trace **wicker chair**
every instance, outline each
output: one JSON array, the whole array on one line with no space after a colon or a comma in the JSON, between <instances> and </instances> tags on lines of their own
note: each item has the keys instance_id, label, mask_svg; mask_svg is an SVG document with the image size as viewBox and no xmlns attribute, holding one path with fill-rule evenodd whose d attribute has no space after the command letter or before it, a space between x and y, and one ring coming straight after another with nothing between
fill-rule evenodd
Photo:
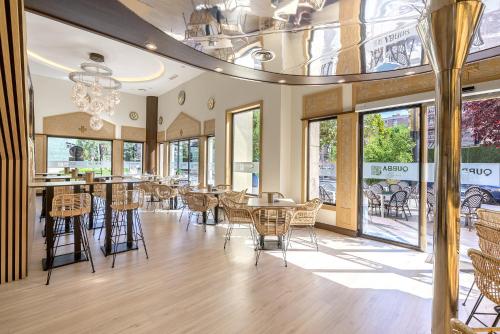
<instances>
[{"instance_id":1,"label":"wicker chair","mask_svg":"<svg viewBox=\"0 0 500 334\"><path fill-rule=\"evenodd\" d=\"M384 203L384 207L388 217L392 210L394 210L396 215L395 217L397 217L400 210L404 216L407 221L408 219L408 215L406 211L407 206L408 194L406 191L400 190L391 195L391 197L388 202Z\"/></svg>"},{"instance_id":2,"label":"wicker chair","mask_svg":"<svg viewBox=\"0 0 500 334\"><path fill-rule=\"evenodd\" d=\"M435 216L434 215L434 210L436 201L435 200L435 196L433 192L429 190L427 192L427 217L429 220L429 215Z\"/></svg>"},{"instance_id":3,"label":"wicker chair","mask_svg":"<svg viewBox=\"0 0 500 334\"><path fill-rule=\"evenodd\" d=\"M496 211L481 208L476 210L477 218L478 216L478 221L484 224L491 225L495 227L500 228L500 211Z\"/></svg>"},{"instance_id":4,"label":"wicker chair","mask_svg":"<svg viewBox=\"0 0 500 334\"><path fill-rule=\"evenodd\" d=\"M470 230L472 227L473 219L477 219L476 210L480 208L483 200L482 194L475 193L477 194L472 194L465 198L462 203L460 209L461 214L465 219L466 226L469 226Z\"/></svg>"},{"instance_id":5,"label":"wicker chair","mask_svg":"<svg viewBox=\"0 0 500 334\"><path fill-rule=\"evenodd\" d=\"M368 207L369 213L371 209L371 214L373 214L373 210L377 211L378 208L379 214L381 214L380 209L381 211L381 202L379 196L376 195L372 190L368 189L364 191L364 193L368 200Z\"/></svg>"},{"instance_id":6,"label":"wicker chair","mask_svg":"<svg viewBox=\"0 0 500 334\"><path fill-rule=\"evenodd\" d=\"M374 184L373 184L368 188L376 194L379 194L383 193L384 189L382 185L380 183Z\"/></svg>"},{"instance_id":7,"label":"wicker chair","mask_svg":"<svg viewBox=\"0 0 500 334\"><path fill-rule=\"evenodd\" d=\"M328 191L322 186L320 184L319 189L319 193L321 201L328 203L334 203L334 201L333 194Z\"/></svg>"},{"instance_id":8,"label":"wicker chair","mask_svg":"<svg viewBox=\"0 0 500 334\"><path fill-rule=\"evenodd\" d=\"M187 195L191 190L192 188L188 186L190 185L185 185L178 188L178 193L181 199L181 213L179 219L179 223L181 220L185 209L188 208L187 199Z\"/></svg>"},{"instance_id":9,"label":"wicker chair","mask_svg":"<svg viewBox=\"0 0 500 334\"><path fill-rule=\"evenodd\" d=\"M389 186L389 191L393 193L395 193L395 192L403 190L403 188L398 184L392 184L390 185Z\"/></svg>"},{"instance_id":10,"label":"wicker chair","mask_svg":"<svg viewBox=\"0 0 500 334\"><path fill-rule=\"evenodd\" d=\"M248 208L245 204L240 203L228 197L222 197L220 200L226 213L228 220L229 224L225 235L224 250L228 241L230 241L234 225L245 225L249 227L253 243L255 248L256 240L254 230L252 215Z\"/></svg>"},{"instance_id":11,"label":"wicker chair","mask_svg":"<svg viewBox=\"0 0 500 334\"><path fill-rule=\"evenodd\" d=\"M244 198L246 194L247 189L243 190L239 192L235 191L227 191L223 193L219 196L219 206L222 210L222 214L224 215L224 220L227 216L227 213L225 209L224 210L224 205L222 200L226 198L231 200L237 203L242 203Z\"/></svg>"},{"instance_id":12,"label":"wicker chair","mask_svg":"<svg viewBox=\"0 0 500 334\"><path fill-rule=\"evenodd\" d=\"M410 186L408 182L404 181L399 181L398 184L402 189L406 188Z\"/></svg>"},{"instance_id":13,"label":"wicker chair","mask_svg":"<svg viewBox=\"0 0 500 334\"><path fill-rule=\"evenodd\" d=\"M317 238L314 226L315 226L317 214L320 209L322 205L322 201L318 197L297 207L289 228L288 237L288 242L287 249L289 245L294 228L308 228L311 240L311 243L316 245L317 252L319 250Z\"/></svg>"},{"instance_id":14,"label":"wicker chair","mask_svg":"<svg viewBox=\"0 0 500 334\"><path fill-rule=\"evenodd\" d=\"M169 202L169 209L171 209L170 205L170 201L175 198L177 197L178 193L176 189L171 187L167 185L157 185L155 188L155 195L159 201L162 208L164 207L164 205L165 201Z\"/></svg>"},{"instance_id":15,"label":"wicker chair","mask_svg":"<svg viewBox=\"0 0 500 334\"><path fill-rule=\"evenodd\" d=\"M495 332L500 331L500 328L471 328L460 321L456 319L451 319L450 323L451 327L451 334L466 334L485 333L489 333L491 334Z\"/></svg>"},{"instance_id":16,"label":"wicker chair","mask_svg":"<svg viewBox=\"0 0 500 334\"><path fill-rule=\"evenodd\" d=\"M495 201L493 196L488 190L475 186L471 186L473 187L470 187L465 191L464 196L466 198L471 195L478 194L482 196L482 203L485 204L494 203Z\"/></svg>"},{"instance_id":17,"label":"wicker chair","mask_svg":"<svg viewBox=\"0 0 500 334\"><path fill-rule=\"evenodd\" d=\"M496 258L474 249L469 249L468 254L471 259L474 270L474 280L481 294L473 308L466 322L467 325L473 317L474 318L485 326L488 326L474 315L478 314L497 315L492 326L495 327L498 323L500 316L500 258ZM496 313L480 313L476 311L484 297L488 298L496 305L495 308Z\"/></svg>"},{"instance_id":18,"label":"wicker chair","mask_svg":"<svg viewBox=\"0 0 500 334\"><path fill-rule=\"evenodd\" d=\"M216 189L222 191L226 190L228 191L232 190L232 186L229 184L220 184L215 186Z\"/></svg>"},{"instance_id":19,"label":"wicker chair","mask_svg":"<svg viewBox=\"0 0 500 334\"><path fill-rule=\"evenodd\" d=\"M140 217L138 210L143 207L145 198L144 189L135 189L133 190L128 190L116 193L111 204L111 208L114 212L114 218L112 222L112 229L111 233L113 256L112 268L114 268L117 252L118 254L118 245L121 237L127 237L127 212L131 210L133 215L132 230L132 240L137 246L139 241L142 242L146 257L148 259L148 255Z\"/></svg>"},{"instance_id":20,"label":"wicker chair","mask_svg":"<svg viewBox=\"0 0 500 334\"><path fill-rule=\"evenodd\" d=\"M91 196L87 193L64 193L53 196L52 205L52 209L48 214L54 218L54 223L51 243L47 242L47 247L50 247L49 252L50 256L47 259L47 266L48 270L46 284L49 284L54 265L54 261L58 248L70 245L68 244L60 244L61 237L72 233L71 229L68 231L63 227L68 219L73 222L73 231L80 233L83 251L90 263L92 268L92 272L95 272L89 241L84 224L84 217L90 213L91 207Z\"/></svg>"},{"instance_id":21,"label":"wicker chair","mask_svg":"<svg viewBox=\"0 0 500 334\"><path fill-rule=\"evenodd\" d=\"M285 197L282 193L278 192L260 192L259 197L262 198L267 198L268 194L272 194L273 196L273 198L285 198Z\"/></svg>"},{"instance_id":22,"label":"wicker chair","mask_svg":"<svg viewBox=\"0 0 500 334\"><path fill-rule=\"evenodd\" d=\"M209 211L213 215L213 211L218 204L218 200L214 197L206 194L200 193L189 192L186 197L188 207L190 211L189 213L188 222L186 227L186 231L188 230L190 223L192 215L195 214L197 215L197 222L199 218L199 215L205 213L208 215ZM203 222L204 227L204 231L206 231L206 222Z\"/></svg>"},{"instance_id":23,"label":"wicker chair","mask_svg":"<svg viewBox=\"0 0 500 334\"><path fill-rule=\"evenodd\" d=\"M258 208L253 211L252 214L255 229L260 237L271 236L276 236L278 239L282 250L285 267L287 266L286 253L287 249L286 246L287 244L284 239L287 234L290 224L293 219L295 213L293 210L281 208L280 209L272 208ZM264 245L260 242L257 244L257 248L255 265L257 266L260 255Z\"/></svg>"}]
</instances>

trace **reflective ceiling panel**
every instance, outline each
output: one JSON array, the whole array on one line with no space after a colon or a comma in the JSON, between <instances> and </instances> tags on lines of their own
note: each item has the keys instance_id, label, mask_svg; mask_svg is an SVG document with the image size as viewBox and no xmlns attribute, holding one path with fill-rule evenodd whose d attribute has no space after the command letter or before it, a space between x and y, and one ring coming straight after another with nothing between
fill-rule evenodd
<instances>
[{"instance_id":1,"label":"reflective ceiling panel","mask_svg":"<svg viewBox=\"0 0 500 334\"><path fill-rule=\"evenodd\" d=\"M289 75L322 76L374 73L405 69L412 74L412 67L427 64L416 28L417 21L425 7L424 0L225 0L214 1L160 0L120 0L120 2L143 19L172 37L196 50L225 61L253 69ZM500 0L483 0L485 8L480 27L474 39L471 53L500 46Z\"/></svg>"}]
</instances>

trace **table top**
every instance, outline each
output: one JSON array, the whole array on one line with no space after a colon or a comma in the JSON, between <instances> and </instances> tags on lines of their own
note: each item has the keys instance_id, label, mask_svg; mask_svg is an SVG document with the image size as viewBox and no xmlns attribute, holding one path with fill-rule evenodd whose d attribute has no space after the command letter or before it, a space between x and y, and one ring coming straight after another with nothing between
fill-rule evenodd
<instances>
[{"instance_id":1,"label":"table top","mask_svg":"<svg viewBox=\"0 0 500 334\"><path fill-rule=\"evenodd\" d=\"M39 175L35 175L34 179L39 180L62 180L71 179L74 178L70 175L49 175L43 176ZM94 179L113 178L123 177L124 176L118 175L96 175L95 174ZM81 175L83 176L78 176L77 179L80 179L85 177L85 175Z\"/></svg>"},{"instance_id":2,"label":"table top","mask_svg":"<svg viewBox=\"0 0 500 334\"><path fill-rule=\"evenodd\" d=\"M294 208L298 206L293 199L285 198L279 199L275 199L273 203L268 203L267 198L263 198L251 197L253 198L249 198L247 206L249 207L253 207L258 208L258 207L275 208Z\"/></svg>"},{"instance_id":3,"label":"table top","mask_svg":"<svg viewBox=\"0 0 500 334\"><path fill-rule=\"evenodd\" d=\"M44 182L31 182L29 185L30 188L43 188L52 187L69 186L84 185L107 184L135 183L140 183L149 182L145 180L135 179L128 178L130 179L109 180L103 181L87 182L83 180L66 181Z\"/></svg>"}]
</instances>

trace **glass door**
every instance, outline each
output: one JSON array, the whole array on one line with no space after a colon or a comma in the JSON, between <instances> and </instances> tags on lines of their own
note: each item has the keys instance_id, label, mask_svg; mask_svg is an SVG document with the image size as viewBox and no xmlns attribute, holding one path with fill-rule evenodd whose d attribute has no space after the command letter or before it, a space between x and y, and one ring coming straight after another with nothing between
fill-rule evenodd
<instances>
[{"instance_id":1,"label":"glass door","mask_svg":"<svg viewBox=\"0 0 500 334\"><path fill-rule=\"evenodd\" d=\"M367 113L362 115L361 122L361 182L360 207L361 231L363 235L408 246L419 247L420 216L419 212L420 176L420 107L406 107L394 109Z\"/></svg>"}]
</instances>

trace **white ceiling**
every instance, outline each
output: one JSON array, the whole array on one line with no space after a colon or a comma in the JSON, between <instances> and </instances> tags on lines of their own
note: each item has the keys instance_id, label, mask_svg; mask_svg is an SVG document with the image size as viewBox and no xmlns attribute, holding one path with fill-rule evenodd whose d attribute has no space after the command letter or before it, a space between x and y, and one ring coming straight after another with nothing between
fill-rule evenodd
<instances>
[{"instance_id":1,"label":"white ceiling","mask_svg":"<svg viewBox=\"0 0 500 334\"><path fill-rule=\"evenodd\" d=\"M104 64L113 70L113 76L122 82L122 92L139 95L158 96L200 75L203 71L185 64L158 56L154 54L113 40L99 35L95 34L31 13L27 13L26 18L28 37L28 51L30 70L32 74L67 80L69 70L78 70L81 63L88 61L88 54L93 51L104 55L105 59ZM169 79L176 75L175 79Z\"/></svg>"}]
</instances>

